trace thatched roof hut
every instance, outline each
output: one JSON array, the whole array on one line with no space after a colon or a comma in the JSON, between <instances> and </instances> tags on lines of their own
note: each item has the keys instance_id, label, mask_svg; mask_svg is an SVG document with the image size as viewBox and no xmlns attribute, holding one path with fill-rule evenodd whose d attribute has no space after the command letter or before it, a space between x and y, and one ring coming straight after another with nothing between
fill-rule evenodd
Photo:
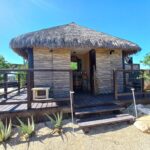
<instances>
[{"instance_id":1,"label":"thatched roof hut","mask_svg":"<svg viewBox=\"0 0 150 150\"><path fill-rule=\"evenodd\" d=\"M98 32L94 30L78 25L74 23L70 23L70 24L63 25L37 31L24 34L12 39L10 43L10 47L16 52L20 55L26 57L26 53L25 49L28 48L39 47L53 49L61 48L65 48L76 49L74 48L83 49L96 49L100 48L113 49L119 49L124 51L128 54L132 54L137 52L142 49L136 44L127 40L121 39L102 32Z\"/></svg>"}]
</instances>

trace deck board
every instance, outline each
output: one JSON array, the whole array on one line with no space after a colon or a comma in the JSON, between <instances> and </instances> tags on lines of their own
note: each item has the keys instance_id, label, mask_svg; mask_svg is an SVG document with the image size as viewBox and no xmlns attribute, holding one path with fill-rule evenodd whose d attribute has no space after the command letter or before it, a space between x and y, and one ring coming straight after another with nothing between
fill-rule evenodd
<instances>
[{"instance_id":1,"label":"deck board","mask_svg":"<svg viewBox=\"0 0 150 150\"><path fill-rule=\"evenodd\" d=\"M27 102L27 92L26 90L22 90L19 96L17 93L18 92L16 92L9 94L7 100L6 100L2 97L0 98L0 102L2 102L5 104L0 104L0 114L7 113L15 112L28 111L27 108L27 104L6 104L9 102ZM44 101L46 102L43 101L42 103L34 102L31 104L31 108L34 110L50 108L58 108L61 106L59 105L55 102L48 102Z\"/></svg>"},{"instance_id":2,"label":"deck board","mask_svg":"<svg viewBox=\"0 0 150 150\"><path fill-rule=\"evenodd\" d=\"M106 104L109 103L118 103L122 104L126 103L130 101L131 104L132 100L132 97L118 100L119 101L115 101L114 97L112 94L108 95L104 95L94 96L84 93L86 94L75 94L74 105L77 108L81 108L79 107L90 105L90 106L97 105L104 103ZM12 104L8 105L7 102L27 102L27 92L26 90L22 90L20 94L21 95L16 95L16 92L14 96L13 94L8 95L8 99L6 101L4 98L0 98L0 102L4 102L7 104L0 104L0 114L2 114L5 112L13 112L28 111L27 108L27 104ZM50 102L46 101L40 102L38 104L37 100L36 102L32 103L31 108L36 110L41 109L46 109L50 110L53 109L57 108L66 107L70 108L69 104L65 104L64 107L63 104L58 101L54 102ZM142 102L146 102L150 103L150 99L147 95L146 97L141 97L140 101ZM47 108L52 108L50 109Z\"/></svg>"}]
</instances>

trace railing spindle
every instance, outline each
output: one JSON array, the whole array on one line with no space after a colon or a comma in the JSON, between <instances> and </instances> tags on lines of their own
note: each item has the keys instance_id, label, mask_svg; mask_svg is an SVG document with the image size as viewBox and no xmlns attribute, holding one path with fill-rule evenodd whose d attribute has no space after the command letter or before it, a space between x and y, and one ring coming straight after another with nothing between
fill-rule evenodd
<instances>
[{"instance_id":1,"label":"railing spindle","mask_svg":"<svg viewBox=\"0 0 150 150\"><path fill-rule=\"evenodd\" d=\"M18 74L18 93L20 96L20 74Z\"/></svg>"},{"instance_id":2,"label":"railing spindle","mask_svg":"<svg viewBox=\"0 0 150 150\"><path fill-rule=\"evenodd\" d=\"M7 81L8 83L8 74L6 72L4 75L4 98L7 99L7 94L8 86Z\"/></svg>"}]
</instances>

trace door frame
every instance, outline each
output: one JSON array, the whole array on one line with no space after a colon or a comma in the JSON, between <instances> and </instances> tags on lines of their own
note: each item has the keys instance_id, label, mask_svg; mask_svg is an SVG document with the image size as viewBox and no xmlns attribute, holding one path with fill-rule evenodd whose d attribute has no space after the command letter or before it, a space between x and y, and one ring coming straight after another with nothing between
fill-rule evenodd
<instances>
[{"instance_id":1,"label":"door frame","mask_svg":"<svg viewBox=\"0 0 150 150\"><path fill-rule=\"evenodd\" d=\"M90 88L91 94L94 94L95 92L95 83L94 72L96 69L96 53L95 49L93 49L89 51L89 61L90 75Z\"/></svg>"}]
</instances>

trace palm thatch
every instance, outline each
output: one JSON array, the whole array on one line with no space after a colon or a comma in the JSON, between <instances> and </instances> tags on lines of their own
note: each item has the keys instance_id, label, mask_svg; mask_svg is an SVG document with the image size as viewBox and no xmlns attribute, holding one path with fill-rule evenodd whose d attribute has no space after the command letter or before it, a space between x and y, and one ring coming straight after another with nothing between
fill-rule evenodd
<instances>
[{"instance_id":1,"label":"palm thatch","mask_svg":"<svg viewBox=\"0 0 150 150\"><path fill-rule=\"evenodd\" d=\"M12 39L10 43L10 47L16 51L19 54L23 56L25 55L25 51L23 51L27 48L38 47L53 49L58 48L68 48L73 49L78 48L83 49L95 49L99 48L114 49L120 49L124 51L129 54L135 53L142 49L136 44L126 40L118 38L102 32L98 32L94 30L84 27L78 25L74 23L70 23L70 24L63 25L50 28L24 34Z\"/></svg>"}]
</instances>

